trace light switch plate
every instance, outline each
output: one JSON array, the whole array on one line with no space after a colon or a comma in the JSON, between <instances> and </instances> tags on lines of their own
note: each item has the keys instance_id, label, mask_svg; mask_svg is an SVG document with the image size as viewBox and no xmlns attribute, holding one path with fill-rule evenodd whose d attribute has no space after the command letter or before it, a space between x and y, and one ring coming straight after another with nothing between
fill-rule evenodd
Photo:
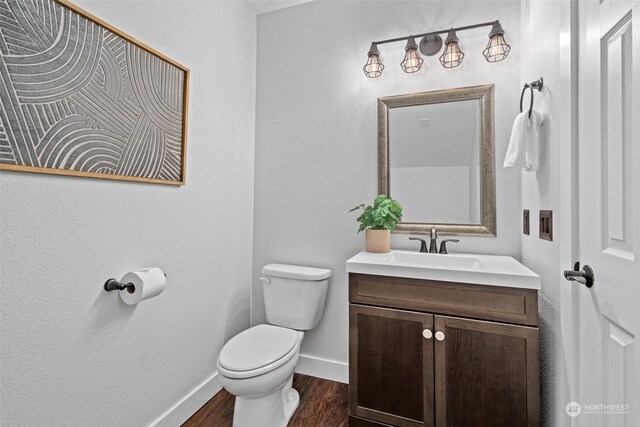
<instances>
[{"instance_id":1,"label":"light switch plate","mask_svg":"<svg viewBox=\"0 0 640 427\"><path fill-rule=\"evenodd\" d=\"M552 210L540 210L539 215L539 238L544 240L553 241L553 219Z\"/></svg>"},{"instance_id":2,"label":"light switch plate","mask_svg":"<svg viewBox=\"0 0 640 427\"><path fill-rule=\"evenodd\" d=\"M530 235L530 212L528 209L524 209L523 212L523 234L528 235Z\"/></svg>"}]
</instances>

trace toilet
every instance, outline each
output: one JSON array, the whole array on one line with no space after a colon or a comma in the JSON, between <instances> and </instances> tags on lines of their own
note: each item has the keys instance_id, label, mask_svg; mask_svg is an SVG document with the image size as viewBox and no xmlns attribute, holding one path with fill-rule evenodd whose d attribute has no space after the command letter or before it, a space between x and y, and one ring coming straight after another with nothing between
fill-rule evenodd
<instances>
[{"instance_id":1,"label":"toilet","mask_svg":"<svg viewBox=\"0 0 640 427\"><path fill-rule=\"evenodd\" d=\"M305 331L315 328L323 314L331 270L318 268L281 264L269 264L262 268L262 281L267 324L257 325L242 332L231 339L224 345L217 359L218 378L228 392L236 396L233 423L233 427L285 427L299 405L299 394L292 386L293 376Z\"/></svg>"}]
</instances>

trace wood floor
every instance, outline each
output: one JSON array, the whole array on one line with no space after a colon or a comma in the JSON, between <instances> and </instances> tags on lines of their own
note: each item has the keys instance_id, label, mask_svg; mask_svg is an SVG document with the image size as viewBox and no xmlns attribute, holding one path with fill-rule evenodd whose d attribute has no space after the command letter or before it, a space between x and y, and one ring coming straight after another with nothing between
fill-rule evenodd
<instances>
[{"instance_id":1,"label":"wood floor","mask_svg":"<svg viewBox=\"0 0 640 427\"><path fill-rule=\"evenodd\" d=\"M294 388L300 393L300 404L294 415L290 421L287 427L348 427L348 385L318 378L303 375L295 374L293 384ZM232 422L235 397L223 389L200 409L188 420L181 427L232 427Z\"/></svg>"}]
</instances>

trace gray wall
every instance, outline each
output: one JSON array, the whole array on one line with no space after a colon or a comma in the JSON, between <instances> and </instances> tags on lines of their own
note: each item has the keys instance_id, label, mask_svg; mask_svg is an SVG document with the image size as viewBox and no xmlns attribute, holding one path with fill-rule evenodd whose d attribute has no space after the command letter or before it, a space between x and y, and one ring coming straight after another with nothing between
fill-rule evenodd
<instances>
[{"instance_id":1,"label":"gray wall","mask_svg":"<svg viewBox=\"0 0 640 427\"><path fill-rule=\"evenodd\" d=\"M516 1L450 2L445 0L422 2L379 1L373 2L342 1L314 2L258 16L258 51L254 247L252 309L252 324L265 322L261 284L256 280L263 265L272 261L332 268L333 272L324 318L318 328L307 333L301 353L340 362L348 361L348 287L345 261L364 247L363 236L357 234L356 215L347 211L358 203L371 203L377 191L376 97L488 83L496 83L496 164L503 161L513 120L518 111L520 88L520 3ZM403 74L399 65L404 53L403 43L380 46L381 56L387 68L379 80L366 79L362 70L371 41L432 29L494 20L500 19L513 46L512 54L502 63L488 64L481 54L487 42L488 28L460 33L460 45L467 56L459 68L445 71L435 57L426 58L422 71L412 75ZM463 238L460 244L450 246L452 251L496 253L520 257L520 171L496 168L498 238ZM394 235L392 244L396 247L409 247L406 235Z\"/></svg>"},{"instance_id":2,"label":"gray wall","mask_svg":"<svg viewBox=\"0 0 640 427\"><path fill-rule=\"evenodd\" d=\"M2 329L1 404L2 426L146 426L215 372L216 356L226 340L248 326L252 244L255 74L255 15L245 2L201 2L169 1L157 2L81 1L80 6L192 69L186 186L180 187L0 171L0 305ZM147 266L161 266L168 275L167 289L159 296L133 307L123 304L117 295L102 291L102 283L109 277L121 277L126 271Z\"/></svg>"}]
</instances>

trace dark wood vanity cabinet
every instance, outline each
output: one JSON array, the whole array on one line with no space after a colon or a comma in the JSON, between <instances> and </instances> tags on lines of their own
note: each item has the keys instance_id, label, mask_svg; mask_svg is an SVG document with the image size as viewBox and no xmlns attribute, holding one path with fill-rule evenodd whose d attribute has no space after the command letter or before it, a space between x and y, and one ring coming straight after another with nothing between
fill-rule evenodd
<instances>
[{"instance_id":1,"label":"dark wood vanity cabinet","mask_svg":"<svg viewBox=\"0 0 640 427\"><path fill-rule=\"evenodd\" d=\"M539 383L537 290L375 276L350 273L350 425L357 427L388 425L397 426L479 427L484 426L539 426Z\"/></svg>"},{"instance_id":2,"label":"dark wood vanity cabinet","mask_svg":"<svg viewBox=\"0 0 640 427\"><path fill-rule=\"evenodd\" d=\"M433 340L428 340L423 337L423 330L433 330L434 316L430 314L352 304L350 304L350 390L351 414L374 420L382 421L392 425L432 425L424 421L433 418L434 410L434 349Z\"/></svg>"}]
</instances>

